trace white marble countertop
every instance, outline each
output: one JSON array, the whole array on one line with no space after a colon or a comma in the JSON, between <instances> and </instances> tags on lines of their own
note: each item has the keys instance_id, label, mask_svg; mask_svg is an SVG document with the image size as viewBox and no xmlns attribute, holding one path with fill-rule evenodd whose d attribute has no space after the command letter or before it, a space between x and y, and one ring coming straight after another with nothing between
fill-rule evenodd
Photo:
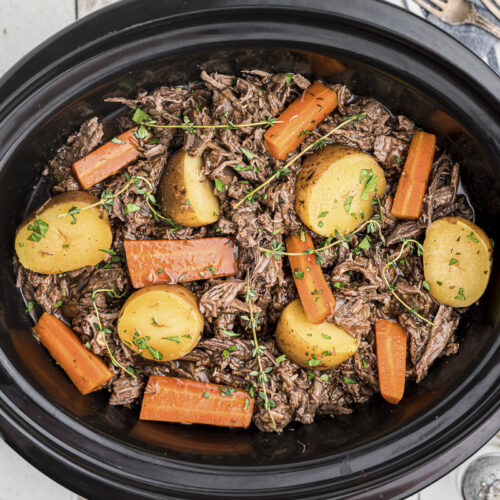
<instances>
[{"instance_id":1,"label":"white marble countertop","mask_svg":"<svg viewBox=\"0 0 500 500\"><path fill-rule=\"evenodd\" d=\"M56 32L77 19L118 0L0 0L0 76L11 66L37 45ZM0 500L82 500L78 496L45 476L20 457L0 439L0 467L2 483L0 490ZM432 485L407 500L462 500L460 489L461 477L468 464L475 457L471 457L468 461ZM500 433L474 456L490 452L500 453ZM388 0L398 5L410 7L413 12L422 15L422 11L408 0ZM487 54L483 59L491 64L491 57L498 61L500 53L500 42L495 46L493 55Z\"/></svg>"}]
</instances>

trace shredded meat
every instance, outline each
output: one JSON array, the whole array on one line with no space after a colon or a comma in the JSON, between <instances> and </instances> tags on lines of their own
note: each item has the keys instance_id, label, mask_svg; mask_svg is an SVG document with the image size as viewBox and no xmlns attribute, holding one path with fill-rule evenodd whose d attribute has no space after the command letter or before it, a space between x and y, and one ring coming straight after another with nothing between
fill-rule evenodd
<instances>
[{"instance_id":1,"label":"shredded meat","mask_svg":"<svg viewBox=\"0 0 500 500\"><path fill-rule=\"evenodd\" d=\"M378 316L397 319L408 335L407 377L419 382L439 356L455 354L458 348L454 335L461 315L453 308L437 304L424 287L422 258L406 248L395 267L385 265L399 253L404 238L420 240L431 221L450 214L472 219L473 213L464 195L458 194L460 168L445 151L440 150L431 172L421 217L415 221L399 221L390 213L393 197L415 126L409 118L394 115L378 101L355 95L344 85L326 83L338 93L338 108L305 137L301 150L312 144L347 117L364 111L366 117L335 132L327 141L350 145L372 154L384 168L388 189L380 201L380 211L384 224L380 234L372 231L370 249L361 251L357 247L364 235L354 235L347 244L325 250L320 264L338 303L331 319L360 341L358 351L341 365L326 371L302 368L288 359L281 360L273 335L279 315L298 295L287 260L268 255L258 250L284 244L284 238L302 228L295 209L295 181L300 161L270 183L250 202L236 207L236 202L268 178L285 163L269 156L263 142L265 126L190 130L153 128L154 143L140 142L141 159L89 190L99 198L104 190L123 193L113 201L109 214L113 232L113 252L99 265L56 275L41 275L25 269L16 261L18 284L27 300L36 302L41 309L68 319L84 344L104 359L115 375L109 386L110 404L132 406L140 401L148 375L154 374L172 375L243 388L256 396L254 422L262 431L280 430L293 421L311 423L317 415L349 415L357 404L365 403L379 390L373 322ZM235 277L206 280L184 284L196 294L205 322L204 334L197 347L180 360L156 363L143 359L120 341L117 332L117 320L121 306L132 289L124 261L123 239L187 239L222 235L233 238L239 249L239 272ZM201 68L200 81L177 86L162 86L127 99L117 94L106 101L141 109L160 124L179 124L189 122L196 125L252 123L278 116L312 81L302 74L269 73L255 68L233 76L222 62L218 73ZM197 229L156 221L143 194L147 185L142 181L124 189L133 175L147 179L155 193L169 155L179 148L203 159L203 174L224 187L213 190L220 202L220 220L215 224ZM102 123L95 116L81 125L48 163L42 174L53 177L53 193L80 189L71 169L72 164L105 141ZM248 323L247 281L254 294L253 311L258 320L256 330L260 345L265 348L261 356L263 368L269 375L267 386L270 409L265 408L255 374L259 368ZM430 327L393 297L390 287L394 287L413 312L432 319L436 326ZM101 289L114 289L116 296L100 293L95 296L95 306L106 333L99 332L92 293ZM122 366L134 367L138 376L135 380L111 362L110 351ZM123 130L135 125L126 114L116 119L116 129ZM130 203L139 208L135 211L124 210Z\"/></svg>"}]
</instances>

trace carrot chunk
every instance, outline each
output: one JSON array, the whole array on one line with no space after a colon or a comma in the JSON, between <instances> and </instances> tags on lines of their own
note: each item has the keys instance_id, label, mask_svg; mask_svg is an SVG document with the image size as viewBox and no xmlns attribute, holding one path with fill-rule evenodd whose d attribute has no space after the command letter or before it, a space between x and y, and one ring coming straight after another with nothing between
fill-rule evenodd
<instances>
[{"instance_id":1,"label":"carrot chunk","mask_svg":"<svg viewBox=\"0 0 500 500\"><path fill-rule=\"evenodd\" d=\"M300 145L307 136L306 132L313 130L322 120L336 108L337 104L337 93L319 82L314 82L311 86L304 91L302 95L289 105L283 112L277 120L282 122L270 127L264 136L265 145L270 154L275 158L283 160Z\"/></svg>"},{"instance_id":2,"label":"carrot chunk","mask_svg":"<svg viewBox=\"0 0 500 500\"><path fill-rule=\"evenodd\" d=\"M149 377L142 404L140 415L140 420L150 420L191 424L195 423L227 427L238 427L245 428L249 426L252 418L254 403L254 399L245 391L215 384L172 377L154 375Z\"/></svg>"},{"instance_id":3,"label":"carrot chunk","mask_svg":"<svg viewBox=\"0 0 500 500\"><path fill-rule=\"evenodd\" d=\"M183 240L125 240L124 245L129 273L134 288L141 288L148 285L162 283L174 284L180 282L208 279L235 275L238 269L237 262L237 248L231 239L219 237Z\"/></svg>"},{"instance_id":4,"label":"carrot chunk","mask_svg":"<svg viewBox=\"0 0 500 500\"><path fill-rule=\"evenodd\" d=\"M42 344L63 369L81 393L85 395L89 393L100 389L114 376L102 360L83 346L75 333L63 322L51 314L44 312L34 328Z\"/></svg>"},{"instance_id":5,"label":"carrot chunk","mask_svg":"<svg viewBox=\"0 0 500 500\"><path fill-rule=\"evenodd\" d=\"M396 217L402 219L418 219L420 216L423 200L427 187L427 183L432 165L435 152L436 140L436 136L425 132L417 131L413 136L406 161L397 188L392 207L392 214Z\"/></svg>"},{"instance_id":6,"label":"carrot chunk","mask_svg":"<svg viewBox=\"0 0 500 500\"><path fill-rule=\"evenodd\" d=\"M302 254L306 250L310 249L314 250L313 242L310 235L306 233L303 242L300 235L295 235L289 236L286 240L287 253L301 253L302 255L290 255L289 259L295 282L304 310L308 319L314 324L320 324L334 311L336 303L334 296L326 281L320 266L317 262L314 254Z\"/></svg>"},{"instance_id":7,"label":"carrot chunk","mask_svg":"<svg viewBox=\"0 0 500 500\"><path fill-rule=\"evenodd\" d=\"M403 328L397 323L388 320L378 319L375 324L376 348L379 382L379 386L382 397L388 402L392 404L397 404L403 397L405 385L405 380L407 341L407 336Z\"/></svg>"},{"instance_id":8,"label":"carrot chunk","mask_svg":"<svg viewBox=\"0 0 500 500\"><path fill-rule=\"evenodd\" d=\"M73 168L74 173L83 188L87 189L117 172L130 163L137 160L140 154L138 147L139 142L133 133L138 129L136 127L123 133L116 137L115 142L109 141L74 163Z\"/></svg>"}]
</instances>

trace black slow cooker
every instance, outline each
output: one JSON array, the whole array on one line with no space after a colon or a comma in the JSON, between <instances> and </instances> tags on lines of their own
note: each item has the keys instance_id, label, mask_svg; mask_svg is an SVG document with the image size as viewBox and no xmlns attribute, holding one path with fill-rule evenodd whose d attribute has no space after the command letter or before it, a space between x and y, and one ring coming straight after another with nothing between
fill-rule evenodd
<instances>
[{"instance_id":1,"label":"black slow cooker","mask_svg":"<svg viewBox=\"0 0 500 500\"><path fill-rule=\"evenodd\" d=\"M137 421L137 410L107 406L107 394L81 395L32 336L33 317L24 312L26 306L16 287L12 261L14 232L28 211L48 197L48 186L38 179L44 164L77 126L95 113L105 122L121 110L102 100L107 94L133 95L139 87L150 88L160 83L179 84L197 78L201 69L232 72L249 67L285 71L283 54L292 54L289 64L309 64L311 52L339 60L343 69L331 78L349 85L355 92L375 97L394 111L408 115L424 128L445 137L454 156L461 161L464 186L475 208L477 222L495 239L500 242L500 82L497 76L467 49L436 28L398 8L376 0L126 0L87 17L65 29L31 52L0 80L0 264L4 281L0 291L0 431L9 445L47 475L87 498L157 499L162 498L357 498L403 498L441 476L472 454L500 428L500 282L498 256L487 293L462 321L458 333L462 345L457 356L439 359L423 383L409 385L403 402L394 408L378 397L350 416L319 420L312 425L294 425L279 435L257 432ZM314 73L318 68L307 66L304 70Z\"/></svg>"}]
</instances>

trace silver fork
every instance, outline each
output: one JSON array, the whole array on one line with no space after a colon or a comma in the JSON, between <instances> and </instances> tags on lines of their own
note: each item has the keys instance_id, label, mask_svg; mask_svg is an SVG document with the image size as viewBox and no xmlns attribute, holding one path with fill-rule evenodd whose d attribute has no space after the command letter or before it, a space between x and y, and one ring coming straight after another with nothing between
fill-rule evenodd
<instances>
[{"instance_id":1,"label":"silver fork","mask_svg":"<svg viewBox=\"0 0 500 500\"><path fill-rule=\"evenodd\" d=\"M445 22L452 25L471 24L479 27L500 38L500 28L479 14L472 3L465 0L414 0L415 3Z\"/></svg>"}]
</instances>

